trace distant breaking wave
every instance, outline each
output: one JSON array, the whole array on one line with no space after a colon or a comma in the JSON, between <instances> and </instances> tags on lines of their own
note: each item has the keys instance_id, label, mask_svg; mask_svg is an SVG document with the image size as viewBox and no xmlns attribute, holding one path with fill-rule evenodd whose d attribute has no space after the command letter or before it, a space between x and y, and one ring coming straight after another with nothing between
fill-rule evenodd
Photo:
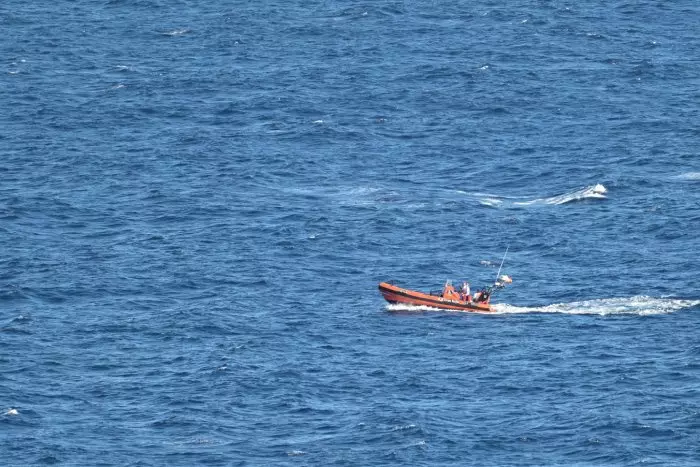
<instances>
[{"instance_id":1,"label":"distant breaking wave","mask_svg":"<svg viewBox=\"0 0 700 467\"><path fill-rule=\"evenodd\" d=\"M488 196L480 198L480 203L487 206L500 207L541 205L559 205L587 199L602 199L606 198L607 188L601 184L589 186L572 192L550 197L527 200L517 200L517 198L509 198L497 196ZM474 196L485 196L476 193Z\"/></svg>"},{"instance_id":2,"label":"distant breaking wave","mask_svg":"<svg viewBox=\"0 0 700 467\"><path fill-rule=\"evenodd\" d=\"M558 303L544 306L522 307L506 304L492 304L496 314L552 313L583 315L598 315L602 316L613 315L637 315L641 316L667 314L700 305L700 300L667 299L644 296L637 296L628 298L616 298L600 299L566 303ZM425 306L415 306L400 304L390 304L385 307L389 311L408 311L412 312L423 311L437 311L454 312Z\"/></svg>"}]
</instances>

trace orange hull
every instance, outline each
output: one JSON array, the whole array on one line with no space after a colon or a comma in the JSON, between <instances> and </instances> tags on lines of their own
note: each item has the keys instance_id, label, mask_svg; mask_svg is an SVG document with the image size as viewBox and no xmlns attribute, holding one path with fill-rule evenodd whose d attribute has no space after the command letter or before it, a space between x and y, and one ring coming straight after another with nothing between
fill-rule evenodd
<instances>
[{"instance_id":1,"label":"orange hull","mask_svg":"<svg viewBox=\"0 0 700 467\"><path fill-rule=\"evenodd\" d=\"M494 312L489 303L477 303L460 300L448 299L438 295L433 295L401 288L389 283L381 282L378 287L386 301L393 304L404 304L418 306L426 306L440 309L466 311L473 312Z\"/></svg>"}]
</instances>

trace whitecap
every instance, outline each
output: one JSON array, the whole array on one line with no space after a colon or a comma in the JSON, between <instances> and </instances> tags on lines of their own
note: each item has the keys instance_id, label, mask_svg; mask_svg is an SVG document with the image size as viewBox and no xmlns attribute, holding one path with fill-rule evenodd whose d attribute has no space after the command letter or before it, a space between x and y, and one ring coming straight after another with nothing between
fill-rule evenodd
<instances>
[{"instance_id":1,"label":"whitecap","mask_svg":"<svg viewBox=\"0 0 700 467\"><path fill-rule=\"evenodd\" d=\"M19 413L17 409L11 408L10 409L9 408L5 414L6 415L11 416L15 416L19 415Z\"/></svg>"},{"instance_id":2,"label":"whitecap","mask_svg":"<svg viewBox=\"0 0 700 467\"><path fill-rule=\"evenodd\" d=\"M406 425L397 425L393 427L392 431L400 431L409 430L417 427L416 426L415 424L408 424Z\"/></svg>"},{"instance_id":3,"label":"whitecap","mask_svg":"<svg viewBox=\"0 0 700 467\"><path fill-rule=\"evenodd\" d=\"M177 36L185 34L191 31L189 30L191 29L184 28L180 28L182 29L171 30L173 31L164 32L163 35L172 36Z\"/></svg>"},{"instance_id":4,"label":"whitecap","mask_svg":"<svg viewBox=\"0 0 700 467\"><path fill-rule=\"evenodd\" d=\"M301 450L294 450L287 452L287 455L290 456L300 456L306 454L306 452Z\"/></svg>"},{"instance_id":5,"label":"whitecap","mask_svg":"<svg viewBox=\"0 0 700 467\"><path fill-rule=\"evenodd\" d=\"M489 206L493 207L501 205L504 201L494 198L485 198L480 200L480 204L481 204L485 206Z\"/></svg>"},{"instance_id":6,"label":"whitecap","mask_svg":"<svg viewBox=\"0 0 700 467\"><path fill-rule=\"evenodd\" d=\"M559 195L549 197L529 199L507 197L492 195L485 195L473 194L470 196L480 197L479 201L482 205L494 207L499 206L508 206L524 207L536 205L559 205L589 199L606 199L607 188L601 184L596 184Z\"/></svg>"},{"instance_id":7,"label":"whitecap","mask_svg":"<svg viewBox=\"0 0 700 467\"><path fill-rule=\"evenodd\" d=\"M543 199L537 199L528 201L513 202L513 205L518 206L528 206L533 204L545 202L547 200ZM547 203L550 204L554 204L552 203Z\"/></svg>"},{"instance_id":8,"label":"whitecap","mask_svg":"<svg viewBox=\"0 0 700 467\"><path fill-rule=\"evenodd\" d=\"M663 298L658 298L647 296L635 296L626 298L612 298L588 300L566 303L557 303L543 306L521 307L508 304L493 304L492 306L497 313L508 314L533 313L550 313L592 315L638 315L642 316L672 313L687 308L700 305L700 300L690 300Z\"/></svg>"},{"instance_id":9,"label":"whitecap","mask_svg":"<svg viewBox=\"0 0 700 467\"><path fill-rule=\"evenodd\" d=\"M599 198L597 199L606 198L607 188L601 184L597 184L573 192L545 199L544 202L548 204L563 204L584 199Z\"/></svg>"},{"instance_id":10,"label":"whitecap","mask_svg":"<svg viewBox=\"0 0 700 467\"><path fill-rule=\"evenodd\" d=\"M675 178L683 180L698 181L700 181L700 172L690 172L682 174L681 174L675 177Z\"/></svg>"}]
</instances>

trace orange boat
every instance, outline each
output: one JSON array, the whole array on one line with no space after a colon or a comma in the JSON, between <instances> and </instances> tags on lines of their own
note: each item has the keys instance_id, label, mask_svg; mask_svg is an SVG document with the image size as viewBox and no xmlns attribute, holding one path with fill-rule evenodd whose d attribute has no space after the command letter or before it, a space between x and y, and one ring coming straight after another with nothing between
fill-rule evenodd
<instances>
[{"instance_id":1,"label":"orange boat","mask_svg":"<svg viewBox=\"0 0 700 467\"><path fill-rule=\"evenodd\" d=\"M388 282L383 282L378 285L379 290L387 302L394 304L404 304L416 306L426 306L440 309L473 312L492 312L496 311L490 304L491 295L496 289L501 288L513 281L507 276L503 276L492 286L486 287L472 296L467 291L459 292L448 281L441 291L433 291L425 293L402 288Z\"/></svg>"}]
</instances>

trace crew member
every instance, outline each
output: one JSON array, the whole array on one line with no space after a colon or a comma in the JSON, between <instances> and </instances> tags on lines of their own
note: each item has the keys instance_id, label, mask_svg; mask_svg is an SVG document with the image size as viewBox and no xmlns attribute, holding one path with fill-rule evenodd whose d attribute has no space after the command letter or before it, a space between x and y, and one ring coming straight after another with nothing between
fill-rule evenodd
<instances>
[{"instance_id":1,"label":"crew member","mask_svg":"<svg viewBox=\"0 0 700 467\"><path fill-rule=\"evenodd\" d=\"M469 283L465 281L462 285L462 299L465 301L471 301L471 298L470 287Z\"/></svg>"}]
</instances>

